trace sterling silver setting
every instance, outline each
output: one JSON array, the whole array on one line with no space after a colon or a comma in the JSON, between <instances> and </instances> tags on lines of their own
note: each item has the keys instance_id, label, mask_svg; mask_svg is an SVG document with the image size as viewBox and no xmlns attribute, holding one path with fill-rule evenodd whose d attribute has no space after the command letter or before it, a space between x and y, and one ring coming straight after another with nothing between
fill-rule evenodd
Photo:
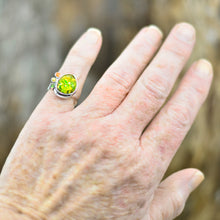
<instances>
[{"instance_id":1,"label":"sterling silver setting","mask_svg":"<svg viewBox=\"0 0 220 220\"><path fill-rule=\"evenodd\" d=\"M56 72L54 77L52 77L50 83L48 87L48 90L53 90L55 95L61 98L65 99L70 98L77 92L78 86L78 82L77 77L73 74L64 74L62 75L58 72ZM74 78L76 82L76 85L74 91L71 93L64 93L59 90L58 87L59 80L64 77L68 75L72 75Z\"/></svg>"}]
</instances>

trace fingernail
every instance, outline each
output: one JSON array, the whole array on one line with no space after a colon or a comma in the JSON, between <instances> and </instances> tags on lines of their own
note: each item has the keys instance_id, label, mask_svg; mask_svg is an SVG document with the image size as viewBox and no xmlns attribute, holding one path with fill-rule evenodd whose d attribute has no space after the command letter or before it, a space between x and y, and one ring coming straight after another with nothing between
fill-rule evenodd
<instances>
[{"instance_id":1,"label":"fingernail","mask_svg":"<svg viewBox=\"0 0 220 220\"><path fill-rule=\"evenodd\" d=\"M203 59L200 59L197 64L196 67L198 71L199 74L202 74L211 75L213 72L212 64L207 60Z\"/></svg>"},{"instance_id":2,"label":"fingernail","mask_svg":"<svg viewBox=\"0 0 220 220\"><path fill-rule=\"evenodd\" d=\"M101 31L99 29L93 28L89 28L87 31L88 35L87 36L88 41L92 44L96 44L100 38L101 36Z\"/></svg>"},{"instance_id":3,"label":"fingernail","mask_svg":"<svg viewBox=\"0 0 220 220\"><path fill-rule=\"evenodd\" d=\"M155 25L149 25L148 27L149 29L153 29L158 32L162 37L163 35L163 34L161 30Z\"/></svg>"},{"instance_id":4,"label":"fingernail","mask_svg":"<svg viewBox=\"0 0 220 220\"><path fill-rule=\"evenodd\" d=\"M196 171L194 175L192 177L190 181L191 182L192 190L193 190L199 186L204 179L205 178L203 173L200 171Z\"/></svg>"},{"instance_id":5,"label":"fingernail","mask_svg":"<svg viewBox=\"0 0 220 220\"><path fill-rule=\"evenodd\" d=\"M177 38L183 41L188 42L192 42L195 38L195 31L194 27L190 24L186 23L179 23L181 24L177 24L176 29L176 33L175 33Z\"/></svg>"}]
</instances>

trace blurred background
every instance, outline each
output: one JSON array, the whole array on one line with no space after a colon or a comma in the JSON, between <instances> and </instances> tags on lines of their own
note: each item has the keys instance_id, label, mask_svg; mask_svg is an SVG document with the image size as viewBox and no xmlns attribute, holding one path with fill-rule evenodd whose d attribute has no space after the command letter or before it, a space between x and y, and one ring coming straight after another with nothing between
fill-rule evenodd
<instances>
[{"instance_id":1,"label":"blurred background","mask_svg":"<svg viewBox=\"0 0 220 220\"><path fill-rule=\"evenodd\" d=\"M151 24L157 24L166 35L174 24L181 21L191 22L197 30L197 43L188 65L194 60L203 57L213 61L215 74L213 84L207 101L201 110L192 128L177 154L168 171L167 175L175 171L188 167L196 167L202 170L206 176L205 182L191 196L183 213L177 220L220 220L220 91L220 0L214 0L92 0L88 1L83 0L0 0L0 170L20 130L31 113L46 91L50 77L58 70L69 49L78 37L89 27L97 27L102 30L104 41L100 56L92 69L85 86L81 101L86 97L105 70L113 61L141 27Z\"/></svg>"}]
</instances>

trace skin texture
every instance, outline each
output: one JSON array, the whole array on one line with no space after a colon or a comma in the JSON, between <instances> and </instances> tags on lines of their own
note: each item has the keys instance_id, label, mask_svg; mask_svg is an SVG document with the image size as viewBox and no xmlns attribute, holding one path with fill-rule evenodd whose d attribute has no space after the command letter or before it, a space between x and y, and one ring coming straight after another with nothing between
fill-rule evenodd
<instances>
[{"instance_id":1,"label":"skin texture","mask_svg":"<svg viewBox=\"0 0 220 220\"><path fill-rule=\"evenodd\" d=\"M172 88L175 81L189 57L195 42L195 29L187 23L181 23L174 27L160 49L162 34L160 30L154 26L145 27L141 30L115 62L108 68L87 99L80 105L74 108L80 95L86 77L100 49L102 40L100 32L95 29L90 29L77 41L60 70L62 74L73 73L78 77L79 89L72 99L61 99L55 96L53 91L48 91L33 113L21 132L6 162L0 177L0 219L47 219L52 220L89 219L152 220L173 219L181 213L188 196L200 183L204 178L202 173L195 169L188 169L177 172L161 182L165 172L182 141L190 128L197 113L208 93L212 78L212 68L209 62L202 59L193 63L174 94L162 108Z\"/></svg>"}]
</instances>

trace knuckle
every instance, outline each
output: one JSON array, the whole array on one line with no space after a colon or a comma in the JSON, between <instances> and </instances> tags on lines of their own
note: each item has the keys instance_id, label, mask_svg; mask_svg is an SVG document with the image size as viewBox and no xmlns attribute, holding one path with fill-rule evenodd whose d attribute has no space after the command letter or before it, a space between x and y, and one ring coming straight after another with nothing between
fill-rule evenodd
<instances>
[{"instance_id":1,"label":"knuckle","mask_svg":"<svg viewBox=\"0 0 220 220\"><path fill-rule=\"evenodd\" d=\"M204 81L200 81L201 83L199 85L192 87L191 95L192 93L195 97L194 93L195 91L195 94L202 98L202 97L206 96L207 92L207 85L205 81L204 79ZM199 82L199 79L198 80Z\"/></svg>"},{"instance_id":2,"label":"knuckle","mask_svg":"<svg viewBox=\"0 0 220 220\"><path fill-rule=\"evenodd\" d=\"M190 108L186 105L181 105L179 104L174 107L172 107L169 113L169 114L171 117L171 119L175 125L176 126L179 128L184 128L188 127L191 123L191 113Z\"/></svg>"},{"instance_id":3,"label":"knuckle","mask_svg":"<svg viewBox=\"0 0 220 220\"><path fill-rule=\"evenodd\" d=\"M143 84L146 93L148 97L150 97L154 99L154 100L163 101L165 100L168 94L168 82L166 80L162 79L162 77L158 75L154 74L153 76L147 79L145 79L141 80L142 86Z\"/></svg>"},{"instance_id":4,"label":"knuckle","mask_svg":"<svg viewBox=\"0 0 220 220\"><path fill-rule=\"evenodd\" d=\"M136 52L132 57L131 55L128 59L127 57L127 68L128 68L130 72L136 73L140 71L140 69L143 69L143 64L147 61L145 60L149 60L150 58L149 54L146 53L146 51L144 51L143 46L139 48L138 48L137 44L134 48L134 52L135 50Z\"/></svg>"},{"instance_id":5,"label":"knuckle","mask_svg":"<svg viewBox=\"0 0 220 220\"><path fill-rule=\"evenodd\" d=\"M169 52L175 56L180 57L184 57L188 56L191 50L191 45L187 44L182 41L178 39L174 38L173 41L167 42L168 43L164 45L165 50Z\"/></svg>"},{"instance_id":6,"label":"knuckle","mask_svg":"<svg viewBox=\"0 0 220 220\"><path fill-rule=\"evenodd\" d=\"M146 60L151 60L149 59L153 56L152 55L157 48L157 45L156 45L149 40L145 40L145 41L138 42L133 45L133 50L136 51L134 58L134 63L138 64L139 69L142 68L143 64L146 63Z\"/></svg>"},{"instance_id":7,"label":"knuckle","mask_svg":"<svg viewBox=\"0 0 220 220\"><path fill-rule=\"evenodd\" d=\"M207 94L206 88L202 85L200 84L199 86L195 86L190 88L188 88L188 90L185 95L185 99L186 99L189 106L192 106L192 108L197 106L204 102L205 98L206 98Z\"/></svg>"},{"instance_id":8,"label":"knuckle","mask_svg":"<svg viewBox=\"0 0 220 220\"><path fill-rule=\"evenodd\" d=\"M78 49L73 48L69 55L71 60L71 56L74 60L79 60L79 62L82 61L80 62L87 63L92 63L94 58L87 53L87 54Z\"/></svg>"},{"instance_id":9,"label":"knuckle","mask_svg":"<svg viewBox=\"0 0 220 220\"><path fill-rule=\"evenodd\" d=\"M194 89L199 96L204 96L205 93L206 95L206 88L205 87L201 85L202 86L196 87Z\"/></svg>"},{"instance_id":10,"label":"knuckle","mask_svg":"<svg viewBox=\"0 0 220 220\"><path fill-rule=\"evenodd\" d=\"M106 75L111 81L117 85L124 91L128 92L130 89L130 81L128 80L129 78L129 73L127 71L119 69L114 69L106 73Z\"/></svg>"}]
</instances>

